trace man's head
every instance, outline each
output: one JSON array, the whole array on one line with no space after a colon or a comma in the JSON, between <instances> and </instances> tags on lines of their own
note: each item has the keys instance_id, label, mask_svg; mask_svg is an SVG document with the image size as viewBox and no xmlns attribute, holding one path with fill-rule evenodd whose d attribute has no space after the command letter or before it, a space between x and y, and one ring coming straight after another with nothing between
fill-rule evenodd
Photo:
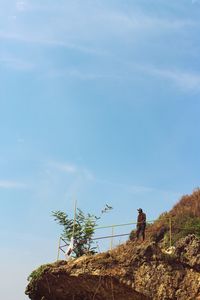
<instances>
[{"instance_id":1,"label":"man's head","mask_svg":"<svg viewBox=\"0 0 200 300\"><path fill-rule=\"evenodd\" d=\"M142 213L144 211L140 208L136 210L138 210L138 213Z\"/></svg>"}]
</instances>

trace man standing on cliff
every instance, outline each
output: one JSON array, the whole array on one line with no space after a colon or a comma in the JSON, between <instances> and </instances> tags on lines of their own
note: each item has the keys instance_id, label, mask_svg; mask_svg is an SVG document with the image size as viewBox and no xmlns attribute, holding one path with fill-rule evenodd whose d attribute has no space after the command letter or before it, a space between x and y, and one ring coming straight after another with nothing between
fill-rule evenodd
<instances>
[{"instance_id":1,"label":"man standing on cliff","mask_svg":"<svg viewBox=\"0 0 200 300\"><path fill-rule=\"evenodd\" d=\"M138 240L140 233L142 236L144 242L145 236L146 220L146 215L140 207L138 210L137 226L136 236Z\"/></svg>"}]
</instances>

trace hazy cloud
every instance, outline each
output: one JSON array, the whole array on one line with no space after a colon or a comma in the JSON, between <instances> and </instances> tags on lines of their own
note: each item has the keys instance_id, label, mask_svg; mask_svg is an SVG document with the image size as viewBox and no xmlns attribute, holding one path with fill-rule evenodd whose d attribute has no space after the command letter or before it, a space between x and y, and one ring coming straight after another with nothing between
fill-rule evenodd
<instances>
[{"instance_id":1,"label":"hazy cloud","mask_svg":"<svg viewBox=\"0 0 200 300\"><path fill-rule=\"evenodd\" d=\"M141 66L140 69L144 71L146 73L157 77L161 79L165 79L170 81L178 86L181 90L185 91L189 90L190 91L200 91L200 73L189 72L187 71L176 69L170 69L160 68L153 66Z\"/></svg>"},{"instance_id":2,"label":"hazy cloud","mask_svg":"<svg viewBox=\"0 0 200 300\"><path fill-rule=\"evenodd\" d=\"M58 171L61 172L74 175L78 177L81 177L87 180L94 180L94 176L92 172L87 168L83 166L79 166L75 164L71 163L60 162L56 161L51 161L48 163L48 167L53 168L53 169Z\"/></svg>"},{"instance_id":3,"label":"hazy cloud","mask_svg":"<svg viewBox=\"0 0 200 300\"><path fill-rule=\"evenodd\" d=\"M0 188L9 189L23 189L27 188L27 185L23 183L17 181L7 180L0 180Z\"/></svg>"},{"instance_id":4,"label":"hazy cloud","mask_svg":"<svg viewBox=\"0 0 200 300\"><path fill-rule=\"evenodd\" d=\"M17 1L16 4L16 9L19 11L25 11L27 7L27 3L24 1Z\"/></svg>"},{"instance_id":5,"label":"hazy cloud","mask_svg":"<svg viewBox=\"0 0 200 300\"><path fill-rule=\"evenodd\" d=\"M34 67L33 63L29 62L19 58L13 56L8 54L1 54L0 57L0 64L1 64L9 68L10 68L23 71L29 71L33 69Z\"/></svg>"},{"instance_id":6,"label":"hazy cloud","mask_svg":"<svg viewBox=\"0 0 200 300\"><path fill-rule=\"evenodd\" d=\"M77 173L78 169L76 168L78 167L72 164L66 163L62 163L53 161L48 164L48 165L53 168L57 170L58 171L64 172L67 173L73 174Z\"/></svg>"}]
</instances>

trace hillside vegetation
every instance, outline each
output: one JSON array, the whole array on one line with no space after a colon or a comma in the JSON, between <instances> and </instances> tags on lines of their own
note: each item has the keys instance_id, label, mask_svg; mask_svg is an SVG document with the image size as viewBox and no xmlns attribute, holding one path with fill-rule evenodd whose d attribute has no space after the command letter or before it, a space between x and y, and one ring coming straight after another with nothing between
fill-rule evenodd
<instances>
[{"instance_id":1,"label":"hillside vegetation","mask_svg":"<svg viewBox=\"0 0 200 300\"><path fill-rule=\"evenodd\" d=\"M176 205L168 212L163 213L154 223L147 228L147 237L165 245L169 245L169 240L170 220L171 218L172 245L175 245L178 240L190 234L194 234L198 237L200 237L200 188L195 189L191 195L184 195Z\"/></svg>"}]
</instances>

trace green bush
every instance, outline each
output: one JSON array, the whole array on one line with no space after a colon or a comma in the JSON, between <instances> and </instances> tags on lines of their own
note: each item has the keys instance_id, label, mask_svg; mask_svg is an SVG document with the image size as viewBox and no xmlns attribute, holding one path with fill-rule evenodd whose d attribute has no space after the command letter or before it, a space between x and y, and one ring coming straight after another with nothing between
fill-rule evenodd
<instances>
[{"instance_id":1,"label":"green bush","mask_svg":"<svg viewBox=\"0 0 200 300\"><path fill-rule=\"evenodd\" d=\"M43 272L47 269L49 265L47 264L43 264L45 265L42 265L31 273L28 277L28 281L33 281L37 280L42 276Z\"/></svg>"},{"instance_id":2,"label":"green bush","mask_svg":"<svg viewBox=\"0 0 200 300\"><path fill-rule=\"evenodd\" d=\"M200 237L200 219L199 217L195 217L190 214L184 214L186 215L181 214L183 215L179 215L173 219L172 226L172 242L173 246L180 238L183 238L190 234L194 234L198 237ZM169 231L168 231L165 236L165 240L168 245L169 242Z\"/></svg>"},{"instance_id":3,"label":"green bush","mask_svg":"<svg viewBox=\"0 0 200 300\"><path fill-rule=\"evenodd\" d=\"M62 238L68 243L70 243L72 235L74 239L74 246L73 253L75 257L79 257L85 254L95 254L97 247L93 246L93 242L92 238L94 234L95 228L99 219L102 218L88 213L86 214L81 210L77 208L76 215L76 220L74 226L74 220L69 218L65 212L59 211L53 211L52 214L56 222L63 227ZM113 208L107 205L101 212L104 213L109 211Z\"/></svg>"}]
</instances>

